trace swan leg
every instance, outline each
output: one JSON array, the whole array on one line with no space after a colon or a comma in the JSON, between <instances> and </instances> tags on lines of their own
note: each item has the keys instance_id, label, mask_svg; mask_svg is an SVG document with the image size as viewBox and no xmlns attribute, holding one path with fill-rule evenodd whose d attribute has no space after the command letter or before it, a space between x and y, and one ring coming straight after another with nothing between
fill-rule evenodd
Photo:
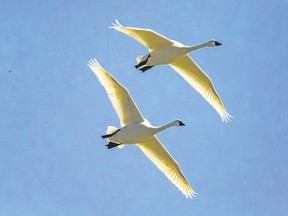
<instances>
[{"instance_id":1,"label":"swan leg","mask_svg":"<svg viewBox=\"0 0 288 216\"><path fill-rule=\"evenodd\" d=\"M122 144L118 144L113 142L109 142L107 145L104 146L107 146L108 149L110 149L118 146Z\"/></svg>"},{"instance_id":2,"label":"swan leg","mask_svg":"<svg viewBox=\"0 0 288 216\"><path fill-rule=\"evenodd\" d=\"M144 62L140 62L139 64L135 65L136 70L137 69L143 65L145 64L141 64Z\"/></svg>"},{"instance_id":3,"label":"swan leg","mask_svg":"<svg viewBox=\"0 0 288 216\"><path fill-rule=\"evenodd\" d=\"M143 61L136 65L135 66L136 70L137 69L142 66L146 64L150 56L151 58L151 55L149 54L146 59L146 60Z\"/></svg>"},{"instance_id":4,"label":"swan leg","mask_svg":"<svg viewBox=\"0 0 288 216\"><path fill-rule=\"evenodd\" d=\"M111 137L116 134L116 133L120 131L120 129L119 129L114 132L110 134L103 135L101 136L102 138L103 139Z\"/></svg>"},{"instance_id":5,"label":"swan leg","mask_svg":"<svg viewBox=\"0 0 288 216\"><path fill-rule=\"evenodd\" d=\"M142 73L151 68L155 66L146 66L139 69L140 71L141 69L141 73Z\"/></svg>"}]
</instances>

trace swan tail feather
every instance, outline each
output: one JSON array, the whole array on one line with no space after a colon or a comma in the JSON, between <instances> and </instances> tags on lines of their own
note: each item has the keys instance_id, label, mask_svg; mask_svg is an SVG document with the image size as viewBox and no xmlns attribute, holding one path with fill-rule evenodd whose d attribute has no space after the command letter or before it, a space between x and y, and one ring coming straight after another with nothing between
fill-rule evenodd
<instances>
[{"instance_id":1,"label":"swan tail feather","mask_svg":"<svg viewBox=\"0 0 288 216\"><path fill-rule=\"evenodd\" d=\"M116 147L121 149L125 147L125 144L121 144Z\"/></svg>"},{"instance_id":2,"label":"swan tail feather","mask_svg":"<svg viewBox=\"0 0 288 216\"><path fill-rule=\"evenodd\" d=\"M111 134L117 130L117 128L113 126L108 126L107 129L106 134Z\"/></svg>"},{"instance_id":3,"label":"swan tail feather","mask_svg":"<svg viewBox=\"0 0 288 216\"><path fill-rule=\"evenodd\" d=\"M142 61L144 57L145 56L137 56L137 59L136 60L138 65L141 61L142 63Z\"/></svg>"},{"instance_id":4,"label":"swan tail feather","mask_svg":"<svg viewBox=\"0 0 288 216\"><path fill-rule=\"evenodd\" d=\"M106 134L111 134L117 130L118 130L116 127L112 126L108 126L107 129ZM120 148L120 149L124 148L125 144L121 144L116 146L118 147L116 148ZM109 141L110 141L109 137L108 140Z\"/></svg>"}]
</instances>

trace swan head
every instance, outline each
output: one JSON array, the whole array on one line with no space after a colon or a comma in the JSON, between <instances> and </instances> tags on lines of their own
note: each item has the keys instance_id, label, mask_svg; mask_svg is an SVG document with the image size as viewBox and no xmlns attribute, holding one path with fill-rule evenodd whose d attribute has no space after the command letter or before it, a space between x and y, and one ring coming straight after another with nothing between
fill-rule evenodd
<instances>
[{"instance_id":1,"label":"swan head","mask_svg":"<svg viewBox=\"0 0 288 216\"><path fill-rule=\"evenodd\" d=\"M213 47L223 45L221 43L213 39L213 40L208 41L208 46Z\"/></svg>"},{"instance_id":2,"label":"swan head","mask_svg":"<svg viewBox=\"0 0 288 216\"><path fill-rule=\"evenodd\" d=\"M176 121L175 119L175 125L178 126L185 126L185 125L181 120L177 119Z\"/></svg>"}]
</instances>

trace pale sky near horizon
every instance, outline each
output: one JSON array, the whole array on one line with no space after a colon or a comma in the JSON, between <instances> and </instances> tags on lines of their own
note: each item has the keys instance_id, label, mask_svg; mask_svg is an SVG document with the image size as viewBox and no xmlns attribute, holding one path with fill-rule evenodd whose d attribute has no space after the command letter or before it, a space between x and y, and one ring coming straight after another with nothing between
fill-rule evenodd
<instances>
[{"instance_id":1,"label":"pale sky near horizon","mask_svg":"<svg viewBox=\"0 0 288 216\"><path fill-rule=\"evenodd\" d=\"M288 124L287 97L288 87L287 61L288 47L287 35L288 17L288 2L284 0L274 1L242 1L237 3L228 1L124 1L57 1L41 2L32 1L1 1L0 16L0 179L0 215L10 216L91 215L212 215L255 216L286 215L288 210L287 133ZM174 128L161 132L158 137L178 163L193 189L198 193L195 199L186 199L178 189L152 164L136 146L127 146L123 149L105 149L106 141L99 136L104 134L108 125L119 126L119 120L102 86L86 64L92 58L96 58L102 66L130 91L142 114L154 125L161 125L176 119L181 119L187 127ZM109 28L116 18L122 25L152 29L165 36L191 46L214 38L224 45L217 47L198 50L189 54L211 78L228 111L235 118L229 123L224 123L216 111L185 81L170 66L158 66L142 74L134 68L136 57L147 53L147 49L135 40L121 33Z\"/></svg>"}]
</instances>

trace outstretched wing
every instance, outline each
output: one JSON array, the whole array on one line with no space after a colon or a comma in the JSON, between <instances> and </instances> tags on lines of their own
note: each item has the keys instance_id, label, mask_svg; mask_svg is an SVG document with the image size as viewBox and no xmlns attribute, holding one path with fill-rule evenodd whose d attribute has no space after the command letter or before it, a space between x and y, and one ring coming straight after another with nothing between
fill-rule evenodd
<instances>
[{"instance_id":1,"label":"outstretched wing","mask_svg":"<svg viewBox=\"0 0 288 216\"><path fill-rule=\"evenodd\" d=\"M192 189L189 184L188 182L182 173L178 164L177 163L165 148L156 137L155 135L154 137L145 142L139 143L138 144L138 145L145 155L158 167L175 186L187 197L185 198L193 198L196 194Z\"/></svg>"},{"instance_id":2,"label":"outstretched wing","mask_svg":"<svg viewBox=\"0 0 288 216\"><path fill-rule=\"evenodd\" d=\"M165 37L157 33L152 30L148 29L135 28L131 27L126 27L122 25L116 20L114 21L117 23L113 24L110 28L113 28L119 31L124 33L133 38L141 43L149 49L149 51L152 51L157 49L161 47L173 44L173 41L172 41Z\"/></svg>"},{"instance_id":3,"label":"outstretched wing","mask_svg":"<svg viewBox=\"0 0 288 216\"><path fill-rule=\"evenodd\" d=\"M128 90L124 87L112 76L105 70L103 69L96 59L90 61L88 65L98 78L100 82L103 86L104 87L109 98L119 118L122 126L133 123L134 122L140 122L144 121L144 119L130 94Z\"/></svg>"},{"instance_id":4,"label":"outstretched wing","mask_svg":"<svg viewBox=\"0 0 288 216\"><path fill-rule=\"evenodd\" d=\"M225 107L216 91L210 78L201 69L190 57L188 54L182 58L171 64L169 65L175 70L193 87L206 99L219 114L221 116L222 120L226 122L231 120L232 116L226 111Z\"/></svg>"}]
</instances>

